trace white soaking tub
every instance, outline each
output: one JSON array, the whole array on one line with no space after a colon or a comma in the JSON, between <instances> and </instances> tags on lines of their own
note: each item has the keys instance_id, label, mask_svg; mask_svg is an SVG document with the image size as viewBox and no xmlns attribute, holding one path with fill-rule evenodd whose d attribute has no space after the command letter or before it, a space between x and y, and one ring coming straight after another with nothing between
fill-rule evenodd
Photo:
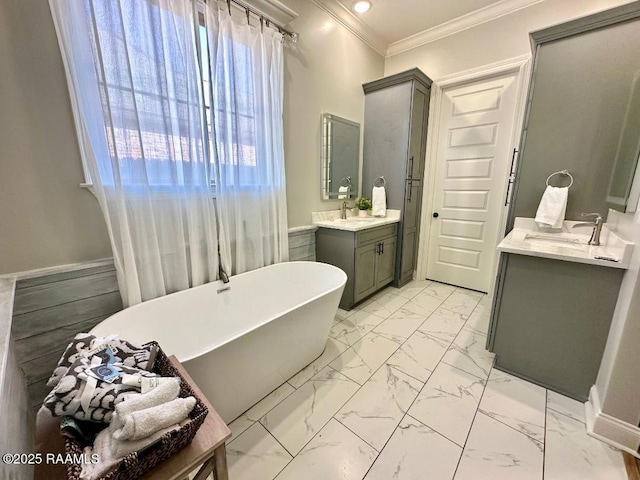
<instances>
[{"instance_id":1,"label":"white soaking tub","mask_svg":"<svg viewBox=\"0 0 640 480\"><path fill-rule=\"evenodd\" d=\"M140 343L156 340L167 355L175 354L220 415L228 423L314 360L323 352L347 277L339 268L327 264L312 262L285 262L230 277L230 290L217 293L224 283L218 281L141 303L117 313L106 319L94 328L90 333L101 336L116 334L127 340Z\"/></svg>"}]
</instances>

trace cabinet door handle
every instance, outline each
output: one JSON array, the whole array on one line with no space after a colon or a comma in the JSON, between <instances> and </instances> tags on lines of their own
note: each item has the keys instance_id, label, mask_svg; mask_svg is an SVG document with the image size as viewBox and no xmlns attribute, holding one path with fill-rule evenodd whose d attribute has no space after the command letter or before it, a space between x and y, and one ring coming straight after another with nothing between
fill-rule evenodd
<instances>
[{"instance_id":1,"label":"cabinet door handle","mask_svg":"<svg viewBox=\"0 0 640 480\"><path fill-rule=\"evenodd\" d=\"M407 201L409 203L411 203L412 199L412 181L408 181L407 183L408 185L409 193Z\"/></svg>"},{"instance_id":2,"label":"cabinet door handle","mask_svg":"<svg viewBox=\"0 0 640 480\"><path fill-rule=\"evenodd\" d=\"M384 254L384 242L383 242L379 245L381 245L381 255Z\"/></svg>"},{"instance_id":3,"label":"cabinet door handle","mask_svg":"<svg viewBox=\"0 0 640 480\"><path fill-rule=\"evenodd\" d=\"M380 253L380 243L376 243L376 254L379 255Z\"/></svg>"},{"instance_id":4,"label":"cabinet door handle","mask_svg":"<svg viewBox=\"0 0 640 480\"><path fill-rule=\"evenodd\" d=\"M411 156L409 160L409 171L408 180L412 180L413 174L414 156Z\"/></svg>"}]
</instances>

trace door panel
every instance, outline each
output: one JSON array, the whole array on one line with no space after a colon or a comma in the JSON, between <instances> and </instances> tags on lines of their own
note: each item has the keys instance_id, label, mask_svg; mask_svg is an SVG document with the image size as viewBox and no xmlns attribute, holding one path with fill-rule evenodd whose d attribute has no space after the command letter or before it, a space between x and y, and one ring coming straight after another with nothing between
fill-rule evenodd
<instances>
[{"instance_id":1,"label":"door panel","mask_svg":"<svg viewBox=\"0 0 640 480\"><path fill-rule=\"evenodd\" d=\"M503 193L506 183L513 133L516 104L516 74L509 74L461 86L451 87L443 91L436 164L433 207L438 216L432 219L428 257L427 278L481 291L488 291L491 281L490 277L495 258L495 250L499 235L498 228L503 207Z\"/></svg>"}]
</instances>

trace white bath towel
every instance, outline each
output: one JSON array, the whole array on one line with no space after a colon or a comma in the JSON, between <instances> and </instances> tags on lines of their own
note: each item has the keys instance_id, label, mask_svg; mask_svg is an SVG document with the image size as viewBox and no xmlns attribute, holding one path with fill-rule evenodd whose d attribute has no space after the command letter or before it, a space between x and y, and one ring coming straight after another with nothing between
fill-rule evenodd
<instances>
[{"instance_id":1,"label":"white bath towel","mask_svg":"<svg viewBox=\"0 0 640 480\"><path fill-rule=\"evenodd\" d=\"M538 226L544 228L562 228L565 216L568 197L568 187L559 187L547 186L544 192L535 217L535 221Z\"/></svg>"},{"instance_id":2,"label":"white bath towel","mask_svg":"<svg viewBox=\"0 0 640 480\"><path fill-rule=\"evenodd\" d=\"M123 421L124 417L135 411L141 410L157 406L172 401L178 397L180 390L180 379L176 376L174 380L163 383L152 390L144 394L132 395L126 400L120 403L115 406L115 412L120 419L116 421Z\"/></svg>"},{"instance_id":3,"label":"white bath towel","mask_svg":"<svg viewBox=\"0 0 640 480\"><path fill-rule=\"evenodd\" d=\"M339 189L338 199L344 199L348 198L349 190L350 192L350 187L348 186L340 186Z\"/></svg>"},{"instance_id":4,"label":"white bath towel","mask_svg":"<svg viewBox=\"0 0 640 480\"><path fill-rule=\"evenodd\" d=\"M122 428L113 432L113 438L116 440L138 440L149 436L160 430L184 420L193 409L196 403L195 398L191 396L184 398L178 398L170 402L147 409L135 411L126 416L122 416L120 420L123 424Z\"/></svg>"},{"instance_id":5,"label":"white bath towel","mask_svg":"<svg viewBox=\"0 0 640 480\"><path fill-rule=\"evenodd\" d=\"M386 210L387 206L386 201L386 192L385 187L375 187L374 185L372 192L372 216L381 217L386 217Z\"/></svg>"}]
</instances>

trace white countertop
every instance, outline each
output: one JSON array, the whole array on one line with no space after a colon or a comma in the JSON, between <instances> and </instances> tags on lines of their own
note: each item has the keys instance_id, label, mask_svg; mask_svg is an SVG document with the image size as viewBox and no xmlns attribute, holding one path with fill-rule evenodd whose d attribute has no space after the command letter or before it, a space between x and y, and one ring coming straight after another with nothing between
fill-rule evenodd
<instances>
[{"instance_id":1,"label":"white countertop","mask_svg":"<svg viewBox=\"0 0 640 480\"><path fill-rule=\"evenodd\" d=\"M498 245L498 251L588 264L615 268L628 269L634 244L627 242L603 225L600 240L602 245L598 246L587 245L592 229L587 227L573 229L572 225L582 222L566 221L561 232L549 233L538 228L533 219L517 217L515 221L514 228ZM613 259L609 260L595 257L605 257Z\"/></svg>"},{"instance_id":2,"label":"white countertop","mask_svg":"<svg viewBox=\"0 0 640 480\"><path fill-rule=\"evenodd\" d=\"M395 210L387 209L386 217L372 217L374 216L361 217L354 215L351 211L347 211L347 219L340 219L340 210L335 210L316 212L312 212L312 224L321 227L355 232L388 224L396 223L400 221L400 210Z\"/></svg>"}]
</instances>

